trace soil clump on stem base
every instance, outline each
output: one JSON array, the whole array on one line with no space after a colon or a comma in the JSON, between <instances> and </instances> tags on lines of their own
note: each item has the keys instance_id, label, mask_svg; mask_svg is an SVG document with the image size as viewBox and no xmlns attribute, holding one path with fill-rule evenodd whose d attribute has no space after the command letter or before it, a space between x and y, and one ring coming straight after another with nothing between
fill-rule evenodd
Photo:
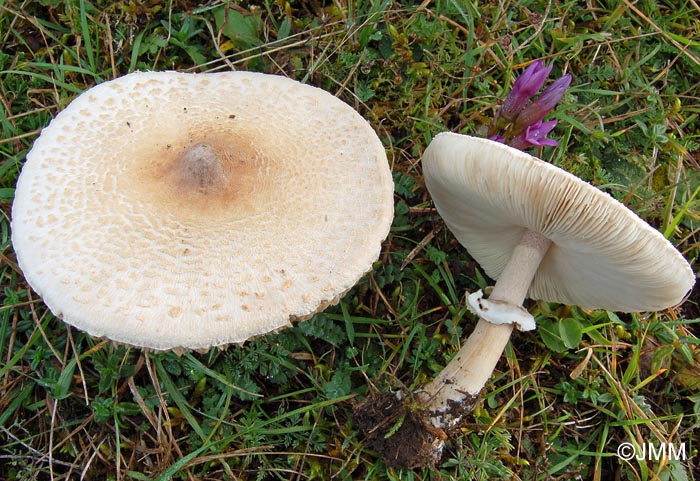
<instances>
[{"instance_id":1,"label":"soil clump on stem base","mask_svg":"<svg viewBox=\"0 0 700 481\"><path fill-rule=\"evenodd\" d=\"M426 420L427 414L416 409L412 409L411 403L406 397L394 392L381 392L366 399L353 410L353 419L365 436L365 442L383 458L388 466L396 468L410 468L435 464L439 459L441 450L436 451L436 446L442 444L446 436L443 430L432 427Z\"/></svg>"}]
</instances>

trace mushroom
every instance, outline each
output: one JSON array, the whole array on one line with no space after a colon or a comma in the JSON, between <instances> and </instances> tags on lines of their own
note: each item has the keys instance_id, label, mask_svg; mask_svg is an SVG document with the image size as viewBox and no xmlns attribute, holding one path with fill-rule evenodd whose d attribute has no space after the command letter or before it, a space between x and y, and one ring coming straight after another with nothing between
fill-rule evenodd
<instances>
[{"instance_id":1,"label":"mushroom","mask_svg":"<svg viewBox=\"0 0 700 481\"><path fill-rule=\"evenodd\" d=\"M680 303L693 285L695 277L688 263L669 241L615 199L563 170L518 150L490 140L443 132L436 136L425 151L422 162L426 185L440 215L458 240L496 283L488 299L479 292L469 295L469 305L481 317L474 331L443 371L420 391L434 427L446 429L454 425L473 405L484 385L489 380L515 325L521 329L534 329L534 319L521 307L525 297L579 306L586 309L602 309L627 312L660 310Z\"/></svg>"},{"instance_id":2,"label":"mushroom","mask_svg":"<svg viewBox=\"0 0 700 481\"><path fill-rule=\"evenodd\" d=\"M138 72L98 85L79 96L46 127L34 144L18 180L12 212L12 239L19 264L28 282L55 315L79 329L123 343L154 349L205 349L211 346L235 343L288 326L291 321L302 320L338 301L373 265L393 218L393 185L385 151L373 129L355 110L327 92L280 76L246 72L190 74L171 72Z\"/></svg>"}]
</instances>

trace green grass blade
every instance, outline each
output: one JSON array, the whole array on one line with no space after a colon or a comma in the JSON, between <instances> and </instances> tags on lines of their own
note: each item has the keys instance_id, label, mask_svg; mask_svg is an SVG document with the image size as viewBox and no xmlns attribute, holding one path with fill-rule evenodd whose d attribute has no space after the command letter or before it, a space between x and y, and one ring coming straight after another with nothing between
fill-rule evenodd
<instances>
[{"instance_id":1,"label":"green grass blade","mask_svg":"<svg viewBox=\"0 0 700 481\"><path fill-rule=\"evenodd\" d=\"M207 437L200 425L190 410L190 406L175 384L167 371L164 367L160 358L161 357L156 357L156 369L161 382L163 383L169 395L183 416L198 436L204 441Z\"/></svg>"}]
</instances>

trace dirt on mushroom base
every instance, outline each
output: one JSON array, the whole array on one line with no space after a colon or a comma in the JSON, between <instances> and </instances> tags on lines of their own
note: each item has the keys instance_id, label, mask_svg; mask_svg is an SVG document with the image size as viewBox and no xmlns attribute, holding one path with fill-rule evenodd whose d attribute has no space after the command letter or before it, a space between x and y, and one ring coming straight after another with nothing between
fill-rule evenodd
<instances>
[{"instance_id":1,"label":"dirt on mushroom base","mask_svg":"<svg viewBox=\"0 0 700 481\"><path fill-rule=\"evenodd\" d=\"M418 402L406 402L416 398L410 394L390 392L380 392L360 403L353 411L352 417L365 437L365 443L378 453L389 467L398 468L413 468L434 465L440 460L445 439L450 435L458 433L448 433L430 424L430 414L416 406ZM450 411L454 411L452 419L460 419L471 411L478 400L478 395L464 403L455 403L450 405Z\"/></svg>"}]
</instances>

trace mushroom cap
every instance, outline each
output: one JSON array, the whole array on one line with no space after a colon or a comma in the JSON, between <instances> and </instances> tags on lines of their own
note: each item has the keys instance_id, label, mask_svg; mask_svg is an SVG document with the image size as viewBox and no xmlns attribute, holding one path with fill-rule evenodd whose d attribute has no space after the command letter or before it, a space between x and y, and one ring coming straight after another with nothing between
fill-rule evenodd
<instances>
[{"instance_id":1,"label":"mushroom cap","mask_svg":"<svg viewBox=\"0 0 700 481\"><path fill-rule=\"evenodd\" d=\"M279 76L245 72L190 74L171 72L138 72L96 86L81 94L46 127L34 144L18 180L12 212L12 239L20 267L29 283L55 315L92 335L156 350L180 348L195 349L243 341L309 317L335 302L371 269L393 219L393 185L384 147L369 124L352 108L325 91Z\"/></svg>"},{"instance_id":2,"label":"mushroom cap","mask_svg":"<svg viewBox=\"0 0 700 481\"><path fill-rule=\"evenodd\" d=\"M575 305L588 309L602 309L625 312L660 310L678 304L693 286L695 277L688 263L669 241L614 198L567 172L518 150L490 140L443 132L436 136L425 151L422 162L426 185L440 215L458 240L491 278L498 279L526 229L539 233L552 241L529 289L529 298Z\"/></svg>"}]
</instances>

